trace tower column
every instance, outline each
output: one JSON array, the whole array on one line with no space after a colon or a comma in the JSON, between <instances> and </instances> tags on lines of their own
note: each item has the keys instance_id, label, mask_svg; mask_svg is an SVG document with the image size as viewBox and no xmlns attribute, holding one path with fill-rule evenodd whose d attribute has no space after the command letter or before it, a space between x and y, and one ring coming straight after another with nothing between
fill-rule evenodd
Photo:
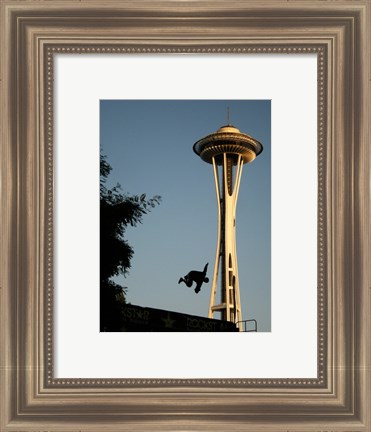
<instances>
[{"instance_id":1,"label":"tower column","mask_svg":"<svg viewBox=\"0 0 371 432\"><path fill-rule=\"evenodd\" d=\"M242 133L235 127L228 125L222 127L215 133L207 136L194 144L194 151L205 161L213 165L214 177L218 209L218 232L214 271L210 297L210 301L208 314L209 318L214 318L214 313L219 312L222 320L238 323L239 330L242 331L242 315L237 260L236 235L236 209L243 165L252 161L263 149L261 143L248 135ZM216 298L218 288L216 284L220 281L220 303Z\"/></svg>"},{"instance_id":2,"label":"tower column","mask_svg":"<svg viewBox=\"0 0 371 432\"><path fill-rule=\"evenodd\" d=\"M224 251L222 255L223 283L225 289L221 290L222 295L221 304L225 305L225 309L221 309L221 319L234 322L242 321L241 314L239 284L237 263L236 240L236 207L242 168L242 160L239 155L236 166L235 179L233 177L233 158L224 153L223 158L223 177L224 182L223 193L223 217L221 223L224 230L224 242L223 247Z\"/></svg>"},{"instance_id":3,"label":"tower column","mask_svg":"<svg viewBox=\"0 0 371 432\"><path fill-rule=\"evenodd\" d=\"M238 275L236 243L236 207L243 165L243 161L241 156L230 155L224 154L221 167L222 171L222 180L220 184L218 174L214 175L218 207L218 236L216 256L208 316L213 317L213 312L220 311L222 320L237 322L242 320ZM216 287L218 276L216 271L220 268L221 274L221 294L220 303L216 305ZM218 169L214 159L213 164L215 173Z\"/></svg>"}]
</instances>

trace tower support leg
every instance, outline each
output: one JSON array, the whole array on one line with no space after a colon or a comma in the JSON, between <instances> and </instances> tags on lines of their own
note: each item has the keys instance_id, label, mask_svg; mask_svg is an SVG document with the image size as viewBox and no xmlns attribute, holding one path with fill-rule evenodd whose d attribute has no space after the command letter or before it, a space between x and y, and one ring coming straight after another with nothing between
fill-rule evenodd
<instances>
[{"instance_id":1,"label":"tower support leg","mask_svg":"<svg viewBox=\"0 0 371 432\"><path fill-rule=\"evenodd\" d=\"M222 178L220 182L218 168L214 157L213 160L214 176L218 207L218 235L215 264L213 278L209 310L209 317L212 318L215 312L221 312L221 319L234 322L242 321L237 262L236 237L236 207L242 171L243 163L241 156L236 157L235 155L224 154L222 164ZM217 280L220 279L221 291L221 304L216 304Z\"/></svg>"}]
</instances>

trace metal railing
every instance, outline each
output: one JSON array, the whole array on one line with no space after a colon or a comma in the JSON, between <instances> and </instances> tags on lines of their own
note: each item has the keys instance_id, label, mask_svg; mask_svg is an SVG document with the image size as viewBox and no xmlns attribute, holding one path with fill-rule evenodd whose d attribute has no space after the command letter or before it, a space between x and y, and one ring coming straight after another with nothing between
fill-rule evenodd
<instances>
[{"instance_id":1,"label":"metal railing","mask_svg":"<svg viewBox=\"0 0 371 432\"><path fill-rule=\"evenodd\" d=\"M250 320L245 320L239 321L235 324L238 325L239 323L243 323L243 332L257 332L257 320L255 319L248 319ZM246 324L250 322L252 322L256 325L254 325L254 329L250 330L248 330L248 324Z\"/></svg>"}]
</instances>

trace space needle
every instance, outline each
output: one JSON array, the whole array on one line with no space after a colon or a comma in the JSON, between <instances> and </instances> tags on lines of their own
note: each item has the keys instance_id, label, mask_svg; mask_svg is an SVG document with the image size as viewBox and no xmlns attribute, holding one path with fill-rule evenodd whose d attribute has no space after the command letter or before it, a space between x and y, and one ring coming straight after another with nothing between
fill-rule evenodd
<instances>
[{"instance_id":1,"label":"space needle","mask_svg":"<svg viewBox=\"0 0 371 432\"><path fill-rule=\"evenodd\" d=\"M242 331L242 316L238 274L236 244L236 208L242 172L243 164L252 162L262 151L263 147L260 142L231 125L227 124L221 127L215 132L197 141L193 146L193 150L204 161L213 165L214 177L218 210L218 228L216 254L209 308L208 317L213 319L216 312L221 312L221 320L230 321L236 323L240 331ZM217 290L217 283L220 278L220 302L216 300Z\"/></svg>"}]
</instances>

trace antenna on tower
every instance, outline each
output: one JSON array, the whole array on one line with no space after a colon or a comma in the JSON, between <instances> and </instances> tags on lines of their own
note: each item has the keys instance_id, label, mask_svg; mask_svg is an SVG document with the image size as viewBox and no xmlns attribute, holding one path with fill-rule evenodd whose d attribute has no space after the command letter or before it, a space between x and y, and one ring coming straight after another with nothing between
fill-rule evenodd
<instances>
[{"instance_id":1,"label":"antenna on tower","mask_svg":"<svg viewBox=\"0 0 371 432\"><path fill-rule=\"evenodd\" d=\"M227 124L230 125L230 107L227 107Z\"/></svg>"}]
</instances>

